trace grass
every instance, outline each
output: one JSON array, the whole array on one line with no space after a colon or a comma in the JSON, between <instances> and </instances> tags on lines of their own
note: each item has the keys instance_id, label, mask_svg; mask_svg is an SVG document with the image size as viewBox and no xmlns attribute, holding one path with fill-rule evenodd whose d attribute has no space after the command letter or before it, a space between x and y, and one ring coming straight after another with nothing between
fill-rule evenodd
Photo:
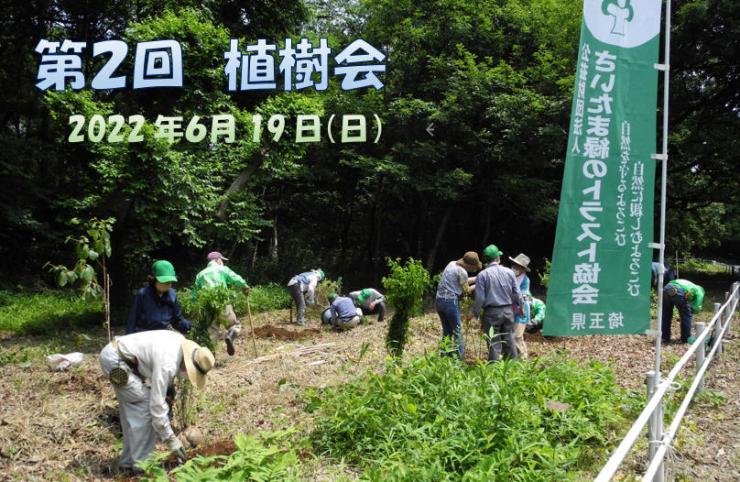
<instances>
[{"instance_id":1,"label":"grass","mask_svg":"<svg viewBox=\"0 0 740 482\"><path fill-rule=\"evenodd\" d=\"M636 413L637 397L619 387L611 370L598 362L580 363L559 356L532 363L509 362L462 367L454 359L428 356L406 363L390 363L382 375L373 374L349 384L312 394L307 409L317 414L312 440L316 454L348 462L364 470L364 480L568 480L599 468L616 440L614 434L627 428L631 416Z\"/></svg>"},{"instance_id":2,"label":"grass","mask_svg":"<svg viewBox=\"0 0 740 482\"><path fill-rule=\"evenodd\" d=\"M44 334L81 326L85 326L93 323L102 322L102 304L99 300L90 301L83 299L76 293L54 290L38 292L16 291L0 291L0 331L7 331L19 334Z\"/></svg>"}]
</instances>

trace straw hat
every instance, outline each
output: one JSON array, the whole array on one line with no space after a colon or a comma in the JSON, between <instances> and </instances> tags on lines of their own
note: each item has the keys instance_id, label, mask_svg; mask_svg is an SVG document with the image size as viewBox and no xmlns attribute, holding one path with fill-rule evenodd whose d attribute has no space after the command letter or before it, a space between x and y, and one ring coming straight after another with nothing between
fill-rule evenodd
<instances>
[{"instance_id":1,"label":"straw hat","mask_svg":"<svg viewBox=\"0 0 740 482\"><path fill-rule=\"evenodd\" d=\"M530 258L524 254L520 253L514 258L509 257L510 260L514 263L523 268L528 272L531 270L528 266L530 262Z\"/></svg>"},{"instance_id":2,"label":"straw hat","mask_svg":"<svg viewBox=\"0 0 740 482\"><path fill-rule=\"evenodd\" d=\"M465 254L462 258L457 260L456 263L461 266L469 272L479 271L482 266L477 253L472 251L470 251L465 253Z\"/></svg>"},{"instance_id":3,"label":"straw hat","mask_svg":"<svg viewBox=\"0 0 740 482\"><path fill-rule=\"evenodd\" d=\"M215 366L215 359L213 354L208 348L199 346L197 343L187 339L182 342L181 346L183 354L183 358L188 378L193 385L200 389L205 385L207 373Z\"/></svg>"}]
</instances>

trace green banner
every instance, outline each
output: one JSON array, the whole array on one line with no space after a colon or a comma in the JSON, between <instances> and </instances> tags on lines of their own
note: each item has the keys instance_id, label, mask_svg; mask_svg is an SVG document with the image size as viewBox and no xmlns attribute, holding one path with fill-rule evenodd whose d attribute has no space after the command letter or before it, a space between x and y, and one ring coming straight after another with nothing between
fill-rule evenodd
<instances>
[{"instance_id":1,"label":"green banner","mask_svg":"<svg viewBox=\"0 0 740 482\"><path fill-rule=\"evenodd\" d=\"M547 315L542 334L554 336L572 336L602 334L643 334L650 326L651 263L652 255L654 180L656 161L651 158L656 148L657 63L658 57L661 9L661 0L584 0L583 19L568 144L550 280L547 295Z\"/></svg>"}]
</instances>

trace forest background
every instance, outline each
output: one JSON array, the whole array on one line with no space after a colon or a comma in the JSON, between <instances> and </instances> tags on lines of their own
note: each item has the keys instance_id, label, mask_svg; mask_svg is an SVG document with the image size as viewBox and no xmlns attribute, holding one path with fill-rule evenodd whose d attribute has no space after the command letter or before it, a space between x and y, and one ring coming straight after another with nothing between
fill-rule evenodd
<instances>
[{"instance_id":1,"label":"forest background","mask_svg":"<svg viewBox=\"0 0 740 482\"><path fill-rule=\"evenodd\" d=\"M552 252L574 79L582 3L565 0L353 0L59 1L14 0L4 3L0 40L0 277L4 286L49 284L52 277L41 268L47 261L72 263L74 251L64 240L82 229L71 220L115 217L110 265L114 297L128 306L131 289L142 284L153 259L170 258L186 285L205 264L205 253L218 248L251 283L286 282L292 274L320 266L333 278L343 277L344 286L378 285L386 270L385 257L415 257L434 273L451 260L494 241L509 256L525 251L539 271ZM738 167L740 120L740 11L732 0L674 1L671 67L667 253L737 260L740 253L740 208ZM328 90L227 92L223 56L232 37L250 44L261 38L282 45L285 38L302 39L328 38L334 54L357 38L364 39L387 55L383 89L342 90L332 75ZM83 54L86 89L56 93L35 88L40 56L33 50L40 39L87 41L123 39L130 49L121 71L131 77L133 47L137 41L174 38L183 44L184 88L92 91L88 83L103 61ZM264 134L258 144L242 134L234 144L174 143L152 138L156 115L204 116L232 112L241 128L249 128L252 114L319 114L324 121L332 114L378 114L384 129L379 143L331 144L324 134L320 143L296 144L291 122L279 143ZM68 143L70 114L142 114L147 120L144 143ZM433 136L425 131L433 123Z\"/></svg>"}]
</instances>

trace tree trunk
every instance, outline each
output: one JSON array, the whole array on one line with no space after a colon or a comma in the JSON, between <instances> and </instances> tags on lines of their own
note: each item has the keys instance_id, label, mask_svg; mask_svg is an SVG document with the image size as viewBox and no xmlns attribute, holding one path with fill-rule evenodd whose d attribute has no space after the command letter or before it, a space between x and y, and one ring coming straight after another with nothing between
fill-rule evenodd
<instances>
[{"instance_id":1,"label":"tree trunk","mask_svg":"<svg viewBox=\"0 0 740 482\"><path fill-rule=\"evenodd\" d=\"M273 221L273 234L271 239L270 248L270 258L275 262L278 258L278 234L277 227L278 217L276 214Z\"/></svg>"},{"instance_id":2,"label":"tree trunk","mask_svg":"<svg viewBox=\"0 0 740 482\"><path fill-rule=\"evenodd\" d=\"M251 177L260 166L263 161L256 161L248 166L240 172L236 179L232 183L225 193L224 198L219 207L217 213L217 218L222 221L225 220L230 197L239 192L244 188Z\"/></svg>"},{"instance_id":3,"label":"tree trunk","mask_svg":"<svg viewBox=\"0 0 740 482\"><path fill-rule=\"evenodd\" d=\"M427 271L431 272L433 268L439 246L448 226L451 215L453 209L453 205L448 205L438 226L437 232L434 243L429 253L426 264Z\"/></svg>"}]
</instances>

